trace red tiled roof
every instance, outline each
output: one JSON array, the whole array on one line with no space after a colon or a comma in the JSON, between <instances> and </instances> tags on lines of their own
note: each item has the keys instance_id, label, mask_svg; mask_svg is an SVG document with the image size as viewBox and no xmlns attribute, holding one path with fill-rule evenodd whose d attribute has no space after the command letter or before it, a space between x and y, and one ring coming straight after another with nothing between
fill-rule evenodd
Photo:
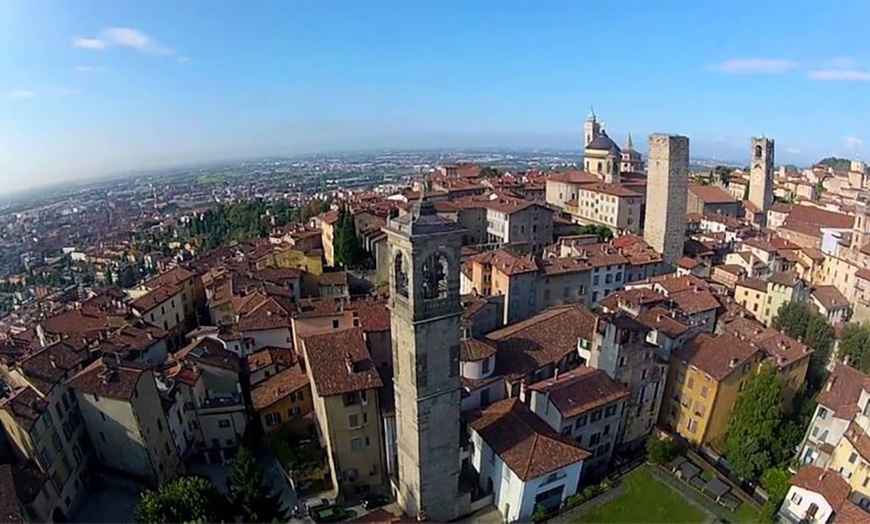
<instances>
[{"instance_id":1,"label":"red tiled roof","mask_svg":"<svg viewBox=\"0 0 870 524\"><path fill-rule=\"evenodd\" d=\"M824 388L818 395L818 403L833 411L837 418L849 420L857 413L859 398L864 385L870 381L870 376L864 374L848 365L837 362Z\"/></svg>"},{"instance_id":2,"label":"red tiled roof","mask_svg":"<svg viewBox=\"0 0 870 524\"><path fill-rule=\"evenodd\" d=\"M496 402L485 409L470 416L470 425L517 476L524 481L535 479L569 465L583 461L591 455L573 440L557 434L521 402L516 397Z\"/></svg>"},{"instance_id":3,"label":"red tiled roof","mask_svg":"<svg viewBox=\"0 0 870 524\"><path fill-rule=\"evenodd\" d=\"M750 277L744 277L739 280L735 285L739 287L743 287L766 293L767 289L767 282L758 278Z\"/></svg>"},{"instance_id":4,"label":"red tiled roof","mask_svg":"<svg viewBox=\"0 0 870 524\"><path fill-rule=\"evenodd\" d=\"M498 349L496 359L496 373L510 379L518 378L547 365L556 364L568 355L577 351L578 339L593 340L596 318L592 312L580 304L550 308L530 318L487 334L487 339L495 343Z\"/></svg>"},{"instance_id":5,"label":"red tiled roof","mask_svg":"<svg viewBox=\"0 0 870 524\"><path fill-rule=\"evenodd\" d=\"M706 204L713 204L717 203L721 204L730 203L735 203L738 201L729 192L717 186L711 185L703 186L695 184L691 184L689 187L689 191Z\"/></svg>"},{"instance_id":6,"label":"red tiled roof","mask_svg":"<svg viewBox=\"0 0 870 524\"><path fill-rule=\"evenodd\" d=\"M48 403L33 387L25 387L15 393L10 397L0 402L0 408L8 412L13 418L24 430L29 431L42 415L48 408Z\"/></svg>"},{"instance_id":7,"label":"red tiled roof","mask_svg":"<svg viewBox=\"0 0 870 524\"><path fill-rule=\"evenodd\" d=\"M814 299L821 303L826 310L849 307L849 303L845 296L834 286L818 286L812 290L811 294Z\"/></svg>"},{"instance_id":8,"label":"red tiled roof","mask_svg":"<svg viewBox=\"0 0 870 524\"><path fill-rule=\"evenodd\" d=\"M584 184L597 183L601 181L601 178L597 175L593 173L581 171L567 171L569 172L554 173L547 176L546 181L580 184Z\"/></svg>"},{"instance_id":9,"label":"red tiled roof","mask_svg":"<svg viewBox=\"0 0 870 524\"><path fill-rule=\"evenodd\" d=\"M240 369L239 357L231 351L226 350L222 344L218 341L208 337L204 337L189 344L175 353L178 360L192 360L199 363L232 371L238 372Z\"/></svg>"},{"instance_id":10,"label":"red tiled roof","mask_svg":"<svg viewBox=\"0 0 870 524\"><path fill-rule=\"evenodd\" d=\"M674 354L681 360L696 367L717 380L721 380L728 376L732 371L739 369L746 362L756 355L760 350L747 342L728 334L714 335L706 333L699 333L682 346L674 350Z\"/></svg>"},{"instance_id":11,"label":"red tiled roof","mask_svg":"<svg viewBox=\"0 0 870 524\"><path fill-rule=\"evenodd\" d=\"M294 365L275 374L263 381L255 385L251 391L251 396L253 407L257 410L261 410L288 396L292 392L308 387L309 383L308 375L303 371L299 365Z\"/></svg>"},{"instance_id":12,"label":"red tiled roof","mask_svg":"<svg viewBox=\"0 0 870 524\"><path fill-rule=\"evenodd\" d=\"M71 371L78 369L89 357L86 341L69 338L63 340L25 358L19 364L28 381L42 393L46 395Z\"/></svg>"},{"instance_id":13,"label":"red tiled roof","mask_svg":"<svg viewBox=\"0 0 870 524\"><path fill-rule=\"evenodd\" d=\"M870 514L865 510L856 504L847 499L836 514L835 514L832 522L837 524L841 523L846 524L870 524Z\"/></svg>"},{"instance_id":14,"label":"red tiled roof","mask_svg":"<svg viewBox=\"0 0 870 524\"><path fill-rule=\"evenodd\" d=\"M689 315L718 309L721 305L714 295L707 289L697 288L688 289L684 291L669 293L668 297L673 300L681 311Z\"/></svg>"},{"instance_id":15,"label":"red tiled roof","mask_svg":"<svg viewBox=\"0 0 870 524\"><path fill-rule=\"evenodd\" d=\"M291 328L291 318L289 313L273 298L268 298L239 319L238 325L238 329L243 332L277 329L287 328Z\"/></svg>"},{"instance_id":16,"label":"red tiled roof","mask_svg":"<svg viewBox=\"0 0 870 524\"><path fill-rule=\"evenodd\" d=\"M597 409L630 396L630 391L621 383L613 379L603 371L585 366L581 366L573 371L559 375L558 378L541 381L529 386L530 390L549 394L549 399L564 418L571 418Z\"/></svg>"},{"instance_id":17,"label":"red tiled roof","mask_svg":"<svg viewBox=\"0 0 870 524\"><path fill-rule=\"evenodd\" d=\"M801 468L790 481L790 484L807 490L822 495L836 513L841 508L848 498L851 490L849 485L840 475L835 472L823 469L816 466L806 465Z\"/></svg>"},{"instance_id":18,"label":"red tiled roof","mask_svg":"<svg viewBox=\"0 0 870 524\"><path fill-rule=\"evenodd\" d=\"M325 272L320 275L319 282L319 286L347 286L348 283L346 271L335 271L331 272Z\"/></svg>"},{"instance_id":19,"label":"red tiled roof","mask_svg":"<svg viewBox=\"0 0 870 524\"><path fill-rule=\"evenodd\" d=\"M495 346L489 342L473 338L461 340L460 351L460 360L464 362L480 361L495 355L497 350Z\"/></svg>"},{"instance_id":20,"label":"red tiled roof","mask_svg":"<svg viewBox=\"0 0 870 524\"><path fill-rule=\"evenodd\" d=\"M359 328L351 328L322 334L311 335L303 338L303 345L316 392L323 397L343 394L348 392L380 388L382 382L371 359L363 337L363 331Z\"/></svg>"},{"instance_id":21,"label":"red tiled roof","mask_svg":"<svg viewBox=\"0 0 870 524\"><path fill-rule=\"evenodd\" d=\"M386 306L386 300L358 300L348 304L347 309L358 311L360 326L364 332L376 332L389 331L391 328L390 313Z\"/></svg>"},{"instance_id":22,"label":"red tiled roof","mask_svg":"<svg viewBox=\"0 0 870 524\"><path fill-rule=\"evenodd\" d=\"M538 270L538 266L535 260L528 257L518 256L504 249L495 249L472 257L471 261L481 264L489 264L496 268L500 271L510 276L523 273L534 272Z\"/></svg>"},{"instance_id":23,"label":"red tiled roof","mask_svg":"<svg viewBox=\"0 0 870 524\"><path fill-rule=\"evenodd\" d=\"M146 366L132 363L108 364L98 359L69 380L70 387L87 394L91 394L114 399L127 401L132 397L141 376L147 370Z\"/></svg>"}]
</instances>

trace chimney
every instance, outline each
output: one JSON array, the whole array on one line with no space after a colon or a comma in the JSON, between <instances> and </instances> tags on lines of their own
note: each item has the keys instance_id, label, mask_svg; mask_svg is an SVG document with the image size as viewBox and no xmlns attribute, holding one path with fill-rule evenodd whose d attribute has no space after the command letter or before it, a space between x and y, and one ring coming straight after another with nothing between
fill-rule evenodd
<instances>
[{"instance_id":1,"label":"chimney","mask_svg":"<svg viewBox=\"0 0 870 524\"><path fill-rule=\"evenodd\" d=\"M354 362L350 353L346 351L345 356L345 363L349 374L353 374L355 372L354 367Z\"/></svg>"},{"instance_id":2,"label":"chimney","mask_svg":"<svg viewBox=\"0 0 870 524\"><path fill-rule=\"evenodd\" d=\"M826 386L826 391L828 391L829 392L832 388L836 380L836 376L831 376L831 377Z\"/></svg>"},{"instance_id":3,"label":"chimney","mask_svg":"<svg viewBox=\"0 0 870 524\"><path fill-rule=\"evenodd\" d=\"M526 398L527 390L527 384L525 378L523 378L520 382L520 389L519 398L521 402L525 402Z\"/></svg>"},{"instance_id":4,"label":"chimney","mask_svg":"<svg viewBox=\"0 0 870 524\"><path fill-rule=\"evenodd\" d=\"M738 358L732 358L729 364L731 368L735 367L737 364L739 360Z\"/></svg>"},{"instance_id":5,"label":"chimney","mask_svg":"<svg viewBox=\"0 0 870 524\"><path fill-rule=\"evenodd\" d=\"M559 368L557 365L554 369L554 380L557 380L559 377Z\"/></svg>"},{"instance_id":6,"label":"chimney","mask_svg":"<svg viewBox=\"0 0 870 524\"><path fill-rule=\"evenodd\" d=\"M49 355L50 364L52 367L53 368L57 368L57 364L54 355Z\"/></svg>"}]
</instances>

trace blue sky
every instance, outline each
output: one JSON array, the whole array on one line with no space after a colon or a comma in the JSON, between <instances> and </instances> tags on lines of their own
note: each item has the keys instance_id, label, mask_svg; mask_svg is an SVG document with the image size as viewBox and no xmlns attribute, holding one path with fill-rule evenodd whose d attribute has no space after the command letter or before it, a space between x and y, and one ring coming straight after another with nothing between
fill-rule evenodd
<instances>
[{"instance_id":1,"label":"blue sky","mask_svg":"<svg viewBox=\"0 0 870 524\"><path fill-rule=\"evenodd\" d=\"M650 132L678 132L692 138L692 155L740 160L748 154L748 137L763 133L776 139L778 161L806 164L827 155L866 156L870 141L870 46L865 37L870 2L579 2L477 1L211 2L98 2L0 1L0 191L145 167L253 155L381 147L533 146L574 147L582 141L582 124L591 103L611 134L621 142L629 130L641 146Z\"/></svg>"}]
</instances>

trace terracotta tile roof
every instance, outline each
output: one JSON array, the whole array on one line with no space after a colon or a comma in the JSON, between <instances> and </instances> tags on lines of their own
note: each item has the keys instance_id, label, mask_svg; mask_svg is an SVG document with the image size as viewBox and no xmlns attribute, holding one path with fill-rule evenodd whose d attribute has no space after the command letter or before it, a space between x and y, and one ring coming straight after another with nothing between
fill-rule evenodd
<instances>
[{"instance_id":1,"label":"terracotta tile roof","mask_svg":"<svg viewBox=\"0 0 870 524\"><path fill-rule=\"evenodd\" d=\"M334 271L332 272L325 272L319 277L319 286L348 286L347 271Z\"/></svg>"},{"instance_id":2,"label":"terracotta tile roof","mask_svg":"<svg viewBox=\"0 0 870 524\"><path fill-rule=\"evenodd\" d=\"M320 214L318 217L321 221L327 224L333 224L338 221L339 216L339 212L336 210L331 210Z\"/></svg>"},{"instance_id":3,"label":"terracotta tile roof","mask_svg":"<svg viewBox=\"0 0 870 524\"><path fill-rule=\"evenodd\" d=\"M547 182L551 181L556 182L579 184L586 184L597 183L601 181L601 178L597 175L593 173L582 171L568 171L566 172L549 174L546 179Z\"/></svg>"},{"instance_id":4,"label":"terracotta tile roof","mask_svg":"<svg viewBox=\"0 0 870 524\"><path fill-rule=\"evenodd\" d=\"M701 265L697 260L684 256L676 262L677 266L686 269L690 270L695 268Z\"/></svg>"},{"instance_id":5,"label":"terracotta tile roof","mask_svg":"<svg viewBox=\"0 0 870 524\"><path fill-rule=\"evenodd\" d=\"M238 322L238 329L243 332L287 328L291 328L291 318L289 313L273 298L268 298L240 318Z\"/></svg>"},{"instance_id":6,"label":"terracotta tile roof","mask_svg":"<svg viewBox=\"0 0 870 524\"><path fill-rule=\"evenodd\" d=\"M846 431L845 436L865 461L870 461L870 438L856 422L852 421Z\"/></svg>"},{"instance_id":7,"label":"terracotta tile roof","mask_svg":"<svg viewBox=\"0 0 870 524\"><path fill-rule=\"evenodd\" d=\"M461 340L460 351L460 360L464 362L470 362L483 360L496 354L497 350L495 346L489 342L473 338Z\"/></svg>"},{"instance_id":8,"label":"terracotta tile roof","mask_svg":"<svg viewBox=\"0 0 870 524\"><path fill-rule=\"evenodd\" d=\"M42 393L46 395L70 373L80 368L89 357L88 344L82 340L65 339L33 354L22 360L19 365L28 381Z\"/></svg>"},{"instance_id":9,"label":"terracotta tile roof","mask_svg":"<svg viewBox=\"0 0 870 524\"><path fill-rule=\"evenodd\" d=\"M767 289L767 282L758 278L750 277L744 277L739 280L736 284L737 287L742 287L752 289L761 292L766 293Z\"/></svg>"},{"instance_id":10,"label":"terracotta tile roof","mask_svg":"<svg viewBox=\"0 0 870 524\"><path fill-rule=\"evenodd\" d=\"M755 356L760 350L747 342L728 334L712 335L705 333L699 333L682 346L674 350L674 355L682 361L694 366L719 381L728 376L732 371L740 369L743 364Z\"/></svg>"},{"instance_id":11,"label":"terracotta tile roof","mask_svg":"<svg viewBox=\"0 0 870 524\"><path fill-rule=\"evenodd\" d=\"M688 187L690 192L706 204L713 204L717 203L721 204L732 203L737 203L737 200L727 191L718 186L710 185L705 186L694 184L692 184Z\"/></svg>"},{"instance_id":12,"label":"terracotta tile roof","mask_svg":"<svg viewBox=\"0 0 870 524\"><path fill-rule=\"evenodd\" d=\"M517 397L496 402L480 412L476 412L469 417L470 425L516 475L523 481L528 481L548 474L559 469L583 461L591 455L573 440L554 433L550 427L534 414Z\"/></svg>"},{"instance_id":13,"label":"terracotta tile roof","mask_svg":"<svg viewBox=\"0 0 870 524\"><path fill-rule=\"evenodd\" d=\"M141 285L147 288L155 288L170 285L177 285L182 283L189 279L194 278L196 274L184 268L179 266L153 277Z\"/></svg>"},{"instance_id":14,"label":"terracotta tile roof","mask_svg":"<svg viewBox=\"0 0 870 524\"><path fill-rule=\"evenodd\" d=\"M811 294L813 298L820 302L825 309L829 310L849 307L849 303L845 296L834 286L818 286L812 290Z\"/></svg>"},{"instance_id":15,"label":"terracotta tile roof","mask_svg":"<svg viewBox=\"0 0 870 524\"><path fill-rule=\"evenodd\" d=\"M793 271L781 271L772 274L768 279L768 282L771 283L788 287L793 287L802 282L797 273Z\"/></svg>"},{"instance_id":16,"label":"terracotta tile roof","mask_svg":"<svg viewBox=\"0 0 870 524\"><path fill-rule=\"evenodd\" d=\"M718 270L722 271L738 276L738 277L744 274L746 272L742 266L735 264L722 264L713 267L713 270Z\"/></svg>"},{"instance_id":17,"label":"terracotta tile roof","mask_svg":"<svg viewBox=\"0 0 870 524\"><path fill-rule=\"evenodd\" d=\"M254 279L271 282L276 284L283 285L292 280L300 278L303 272L301 269L293 268L268 267L258 270L251 275Z\"/></svg>"},{"instance_id":18,"label":"terracotta tile roof","mask_svg":"<svg viewBox=\"0 0 870 524\"><path fill-rule=\"evenodd\" d=\"M529 208L534 206L543 207L541 204L527 200L503 196L493 199L487 198L483 206L488 209L509 215Z\"/></svg>"},{"instance_id":19,"label":"terracotta tile roof","mask_svg":"<svg viewBox=\"0 0 870 524\"><path fill-rule=\"evenodd\" d=\"M101 360L97 360L72 377L68 383L71 387L81 392L119 400L127 401L131 398L141 376L147 370L147 366L130 363L112 363Z\"/></svg>"},{"instance_id":20,"label":"terracotta tile roof","mask_svg":"<svg viewBox=\"0 0 870 524\"><path fill-rule=\"evenodd\" d=\"M869 513L858 505L847 499L836 513L833 518L832 522L836 524L870 524L870 513Z\"/></svg>"},{"instance_id":21,"label":"terracotta tile roof","mask_svg":"<svg viewBox=\"0 0 870 524\"><path fill-rule=\"evenodd\" d=\"M655 307L648 310L642 311L636 316L636 320L640 323L650 328L661 332L673 339L684 334L689 330L690 326L674 318L673 314L665 309L660 307Z\"/></svg>"},{"instance_id":22,"label":"terracotta tile roof","mask_svg":"<svg viewBox=\"0 0 870 524\"><path fill-rule=\"evenodd\" d=\"M835 472L823 469L816 466L806 465L801 468L790 480L790 484L807 490L822 495L836 513L840 509L847 500L850 493L850 486L840 475Z\"/></svg>"},{"instance_id":23,"label":"terracotta tile roof","mask_svg":"<svg viewBox=\"0 0 870 524\"><path fill-rule=\"evenodd\" d=\"M173 297L181 292L181 288L173 285L165 285L152 290L146 294L132 301L131 306L143 315L161 305L171 300Z\"/></svg>"},{"instance_id":24,"label":"terracotta tile roof","mask_svg":"<svg viewBox=\"0 0 870 524\"><path fill-rule=\"evenodd\" d=\"M510 276L525 273L534 272L538 271L538 265L535 260L529 257L515 255L505 249L498 249L473 256L470 260L475 263L482 264L489 264L496 268L500 271Z\"/></svg>"},{"instance_id":25,"label":"terracotta tile roof","mask_svg":"<svg viewBox=\"0 0 870 524\"><path fill-rule=\"evenodd\" d=\"M324 316L330 316L341 315L344 310L344 301L339 299L329 298L323 298L321 299L309 299L300 301L296 316L299 318L308 318Z\"/></svg>"},{"instance_id":26,"label":"terracotta tile roof","mask_svg":"<svg viewBox=\"0 0 870 524\"><path fill-rule=\"evenodd\" d=\"M359 328L351 328L322 334L311 335L303 338L303 345L316 392L323 397L337 395L354 391L373 389L381 387L382 383L373 363L363 337L363 331Z\"/></svg>"},{"instance_id":27,"label":"terracotta tile roof","mask_svg":"<svg viewBox=\"0 0 870 524\"><path fill-rule=\"evenodd\" d=\"M782 368L803 359L809 359L813 352L808 346L772 328L768 328L754 338L752 342L766 353L769 358L773 359L778 368Z\"/></svg>"},{"instance_id":28,"label":"terracotta tile roof","mask_svg":"<svg viewBox=\"0 0 870 524\"><path fill-rule=\"evenodd\" d=\"M819 228L851 229L853 225L853 218L846 214L829 211L809 205L794 205L788 216L787 221L794 222L796 221L810 224Z\"/></svg>"},{"instance_id":29,"label":"terracotta tile roof","mask_svg":"<svg viewBox=\"0 0 870 524\"><path fill-rule=\"evenodd\" d=\"M645 196L621 184L616 184L600 182L594 183L585 185L580 189L587 191L595 192L617 197L622 198L637 198Z\"/></svg>"},{"instance_id":30,"label":"terracotta tile roof","mask_svg":"<svg viewBox=\"0 0 870 524\"><path fill-rule=\"evenodd\" d=\"M12 471L12 466L8 464L0 465L0 522L17 524L27 522L27 520L22 510L23 507L18 497Z\"/></svg>"},{"instance_id":31,"label":"terracotta tile roof","mask_svg":"<svg viewBox=\"0 0 870 524\"><path fill-rule=\"evenodd\" d=\"M824 389L818 395L818 403L833 411L838 418L849 420L858 412L858 401L864 385L870 382L870 377L847 365L837 361Z\"/></svg>"},{"instance_id":32,"label":"terracotta tile roof","mask_svg":"<svg viewBox=\"0 0 870 524\"><path fill-rule=\"evenodd\" d=\"M648 288L640 287L614 292L608 295L600 301L600 306L606 311L615 311L619 309L621 303L632 308L642 308L659 303L663 302L668 298L661 293Z\"/></svg>"},{"instance_id":33,"label":"terracotta tile roof","mask_svg":"<svg viewBox=\"0 0 870 524\"><path fill-rule=\"evenodd\" d=\"M240 371L240 366L239 357L232 352L225 349L223 345L218 341L208 337L205 337L192 342L174 354L178 360L190 360L195 362L236 372Z\"/></svg>"},{"instance_id":34,"label":"terracotta tile roof","mask_svg":"<svg viewBox=\"0 0 870 524\"><path fill-rule=\"evenodd\" d=\"M90 310L84 312L81 310L70 310L48 318L41 322L41 326L46 333L61 335L68 335L102 331L108 329L108 319L106 314L101 312Z\"/></svg>"},{"instance_id":35,"label":"terracotta tile roof","mask_svg":"<svg viewBox=\"0 0 870 524\"><path fill-rule=\"evenodd\" d=\"M510 379L516 379L547 365L556 364L568 355L577 351L578 339L593 340L596 316L582 305L571 305L551 308L525 320L487 334L487 339L495 343L498 349L496 359L496 373Z\"/></svg>"},{"instance_id":36,"label":"terracotta tile roof","mask_svg":"<svg viewBox=\"0 0 870 524\"><path fill-rule=\"evenodd\" d=\"M861 268L856 271L856 276L861 279L870 281L870 269L866 268Z\"/></svg>"},{"instance_id":37,"label":"terracotta tile roof","mask_svg":"<svg viewBox=\"0 0 870 524\"><path fill-rule=\"evenodd\" d=\"M251 395L253 406L256 410L261 410L288 396L292 392L308 387L309 383L308 375L303 371L299 365L295 365L279 372L259 383L251 390Z\"/></svg>"},{"instance_id":38,"label":"terracotta tile roof","mask_svg":"<svg viewBox=\"0 0 870 524\"><path fill-rule=\"evenodd\" d=\"M360 326L364 332L380 332L391 330L390 313L387 308L387 300L376 300L368 299L353 301L347 307L347 309L358 312Z\"/></svg>"},{"instance_id":39,"label":"terracotta tile roof","mask_svg":"<svg viewBox=\"0 0 870 524\"><path fill-rule=\"evenodd\" d=\"M26 387L17 391L10 397L0 402L0 408L8 412L13 418L24 430L29 431L48 408L48 403L33 387Z\"/></svg>"},{"instance_id":40,"label":"terracotta tile roof","mask_svg":"<svg viewBox=\"0 0 870 524\"><path fill-rule=\"evenodd\" d=\"M529 386L530 390L549 394L549 399L562 415L563 418L571 418L597 409L630 396L630 391L621 383L613 379L603 371L585 366L581 366L573 371L559 375L559 378L542 381Z\"/></svg>"},{"instance_id":41,"label":"terracotta tile roof","mask_svg":"<svg viewBox=\"0 0 870 524\"><path fill-rule=\"evenodd\" d=\"M691 315L699 313L718 309L721 305L714 295L707 289L697 287L678 292L673 292L668 295L682 312Z\"/></svg>"}]
</instances>

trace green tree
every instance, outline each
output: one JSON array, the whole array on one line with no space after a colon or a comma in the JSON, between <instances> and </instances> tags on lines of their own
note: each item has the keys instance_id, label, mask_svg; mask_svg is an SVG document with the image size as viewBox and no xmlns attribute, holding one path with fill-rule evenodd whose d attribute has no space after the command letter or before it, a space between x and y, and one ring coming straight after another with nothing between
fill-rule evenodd
<instances>
[{"instance_id":1,"label":"green tree","mask_svg":"<svg viewBox=\"0 0 870 524\"><path fill-rule=\"evenodd\" d=\"M662 465L666 464L672 460L678 455L680 450L677 443L668 439L662 439L651 435L647 437L645 446L647 453L647 458L650 463Z\"/></svg>"},{"instance_id":2,"label":"green tree","mask_svg":"<svg viewBox=\"0 0 870 524\"><path fill-rule=\"evenodd\" d=\"M785 467L776 467L765 470L761 478L761 484L771 498L782 500L786 495L790 487L789 482L792 476Z\"/></svg>"},{"instance_id":3,"label":"green tree","mask_svg":"<svg viewBox=\"0 0 870 524\"><path fill-rule=\"evenodd\" d=\"M722 165L718 165L713 169L712 173L714 180L724 185L728 184L731 175L734 170L734 168Z\"/></svg>"},{"instance_id":4,"label":"green tree","mask_svg":"<svg viewBox=\"0 0 870 524\"><path fill-rule=\"evenodd\" d=\"M725 455L734 472L745 479L756 479L767 469L779 463L782 453L778 439L778 432L783 420L781 397L782 384L775 371L770 367L764 366L759 373L749 378L745 389L733 408L725 444Z\"/></svg>"},{"instance_id":5,"label":"green tree","mask_svg":"<svg viewBox=\"0 0 870 524\"><path fill-rule=\"evenodd\" d=\"M335 226L334 241L335 263L347 268L358 268L366 266L368 259L368 254L362 246L357 236L354 215L348 208L342 208L339 212L339 218Z\"/></svg>"},{"instance_id":6,"label":"green tree","mask_svg":"<svg viewBox=\"0 0 870 524\"><path fill-rule=\"evenodd\" d=\"M811 359L807 377L808 388L812 396L821 388L827 377L826 367L834 339L834 329L821 314L811 308L808 304L800 302L792 302L782 305L773 321L773 326L793 338L803 340L814 352Z\"/></svg>"},{"instance_id":7,"label":"green tree","mask_svg":"<svg viewBox=\"0 0 870 524\"><path fill-rule=\"evenodd\" d=\"M244 447L240 447L236 456L234 464L228 480L229 486L229 502L243 522L270 522L283 521L287 519L286 509L282 505L279 492L272 492L271 487L265 481L249 450Z\"/></svg>"},{"instance_id":8,"label":"green tree","mask_svg":"<svg viewBox=\"0 0 870 524\"><path fill-rule=\"evenodd\" d=\"M844 326L840 340L838 358L848 357L849 364L864 373L870 373L870 324L849 323Z\"/></svg>"},{"instance_id":9,"label":"green tree","mask_svg":"<svg viewBox=\"0 0 870 524\"><path fill-rule=\"evenodd\" d=\"M613 231L609 227L601 225L591 224L583 225L578 228L578 234L593 234L598 235L599 242L607 242L613 238Z\"/></svg>"},{"instance_id":10,"label":"green tree","mask_svg":"<svg viewBox=\"0 0 870 524\"><path fill-rule=\"evenodd\" d=\"M851 161L849 159L836 157L825 157L816 164L827 166L837 170L846 170L850 169L851 165Z\"/></svg>"},{"instance_id":11,"label":"green tree","mask_svg":"<svg viewBox=\"0 0 870 524\"><path fill-rule=\"evenodd\" d=\"M221 522L233 520L228 510L226 500L212 483L205 478L188 476L179 478L171 482L162 485L156 490L144 490L134 513L134 517L137 522L149 523L208 522Z\"/></svg>"},{"instance_id":12,"label":"green tree","mask_svg":"<svg viewBox=\"0 0 870 524\"><path fill-rule=\"evenodd\" d=\"M329 210L329 205L328 201L317 199L312 199L302 208L301 215L301 220L306 221L313 217L325 212Z\"/></svg>"},{"instance_id":13,"label":"green tree","mask_svg":"<svg viewBox=\"0 0 870 524\"><path fill-rule=\"evenodd\" d=\"M480 178L490 178L502 176L502 172L499 170L490 166L485 166L480 168L479 175Z\"/></svg>"}]
</instances>

